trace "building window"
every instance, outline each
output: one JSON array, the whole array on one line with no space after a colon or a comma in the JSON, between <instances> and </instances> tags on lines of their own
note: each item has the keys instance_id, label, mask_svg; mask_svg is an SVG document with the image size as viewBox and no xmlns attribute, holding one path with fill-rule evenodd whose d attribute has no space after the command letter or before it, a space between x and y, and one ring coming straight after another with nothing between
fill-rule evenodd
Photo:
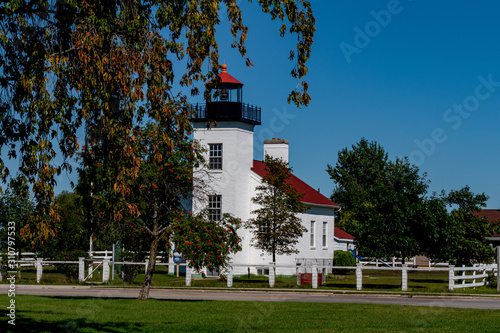
<instances>
[{"instance_id":1,"label":"building window","mask_svg":"<svg viewBox=\"0 0 500 333\"><path fill-rule=\"evenodd\" d=\"M323 247L327 247L327 222L323 222L322 237L322 245Z\"/></svg>"},{"instance_id":2,"label":"building window","mask_svg":"<svg viewBox=\"0 0 500 333\"><path fill-rule=\"evenodd\" d=\"M209 144L209 168L215 170L222 170L222 144Z\"/></svg>"},{"instance_id":3,"label":"building window","mask_svg":"<svg viewBox=\"0 0 500 333\"><path fill-rule=\"evenodd\" d=\"M221 195L209 195L208 199L209 217L210 220L220 220L221 218Z\"/></svg>"},{"instance_id":4,"label":"building window","mask_svg":"<svg viewBox=\"0 0 500 333\"><path fill-rule=\"evenodd\" d=\"M310 246L313 247L315 246L315 221L311 221L310 234Z\"/></svg>"}]
</instances>

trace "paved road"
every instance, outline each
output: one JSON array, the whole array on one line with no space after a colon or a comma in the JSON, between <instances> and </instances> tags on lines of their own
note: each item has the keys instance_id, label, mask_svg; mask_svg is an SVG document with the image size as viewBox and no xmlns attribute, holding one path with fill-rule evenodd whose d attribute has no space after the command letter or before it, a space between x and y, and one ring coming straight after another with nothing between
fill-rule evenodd
<instances>
[{"instance_id":1,"label":"paved road","mask_svg":"<svg viewBox=\"0 0 500 333\"><path fill-rule=\"evenodd\" d=\"M500 295L495 297L455 297L415 296L411 297L398 295L348 294L338 294L311 292L280 292L270 291L266 292L260 291L223 291L174 289L152 289L149 297L158 299L193 300L217 300L240 301L269 301L292 302L339 303L359 303L405 305L440 307L449 307L483 309L495 309L500 310ZM113 288L82 286L60 286L38 285L16 285L16 294L23 295L79 296L113 298L136 298L139 293L139 289L123 288ZM8 285L1 284L0 289L1 293L7 293Z\"/></svg>"}]
</instances>

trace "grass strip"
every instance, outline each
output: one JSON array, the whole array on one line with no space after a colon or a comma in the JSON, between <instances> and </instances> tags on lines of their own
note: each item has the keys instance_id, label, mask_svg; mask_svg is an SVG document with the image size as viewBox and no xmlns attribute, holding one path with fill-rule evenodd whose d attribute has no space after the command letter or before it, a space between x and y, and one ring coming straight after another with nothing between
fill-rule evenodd
<instances>
[{"instance_id":1,"label":"grass strip","mask_svg":"<svg viewBox=\"0 0 500 333\"><path fill-rule=\"evenodd\" d=\"M16 327L8 326L5 308L9 301L7 295L0 295L1 312L0 332L7 332L201 332L402 332L498 332L500 317L500 310L482 310L434 307L402 306L363 304L337 304L315 303L212 301L137 300L16 295Z\"/></svg>"}]
</instances>

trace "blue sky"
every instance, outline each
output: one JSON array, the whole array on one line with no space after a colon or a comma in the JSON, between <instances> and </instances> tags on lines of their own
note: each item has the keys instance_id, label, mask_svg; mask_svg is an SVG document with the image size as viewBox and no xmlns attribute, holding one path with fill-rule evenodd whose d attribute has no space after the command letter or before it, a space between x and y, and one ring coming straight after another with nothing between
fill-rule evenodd
<instances>
[{"instance_id":1,"label":"blue sky","mask_svg":"<svg viewBox=\"0 0 500 333\"><path fill-rule=\"evenodd\" d=\"M228 72L245 84L243 93L244 101L262 107L262 125L255 129L255 159L262 159L262 141L272 137L289 139L290 143L290 162L295 174L329 197L334 186L326 172L327 164L336 165L338 151L357 142L363 137L380 143L391 157L408 156L431 181L430 191L458 189L468 184L475 193L485 192L490 197L487 208L500 208L499 146L500 140L500 19L500 3L490 0L475 3L461 0L436 2L428 0L374 1L363 0L311 1L317 28L306 80L309 84L312 100L310 106L300 109L286 103L286 96L298 84L289 74L294 64L286 59L294 46L295 36L279 37L280 22L271 22L270 17L260 12L258 4L240 0L244 21L249 27L247 49L254 66L249 69L236 50L230 48L231 39L224 18L218 33L221 58L228 66ZM56 192L69 188L69 180L76 177L63 174ZM191 102L202 102L200 97L190 97Z\"/></svg>"},{"instance_id":2,"label":"blue sky","mask_svg":"<svg viewBox=\"0 0 500 333\"><path fill-rule=\"evenodd\" d=\"M500 208L499 148L500 138L500 22L498 18L500 2L443 1L438 3L424 0L378 1L313 1L311 3L317 22L317 29L306 80L309 84L312 101L308 107L300 109L286 103L287 94L298 84L289 75L292 65L287 59L289 49L293 48L295 37L280 38L278 32L279 24L261 13L256 3L238 2L244 9L244 20L249 28L247 49L254 66L248 69L237 52L228 47L231 40L221 31L221 57L228 66L228 72L244 84L244 101L262 107L263 124L255 130L255 158L262 159L262 141L270 135L290 140L290 162L295 174L329 197L334 186L325 170L328 164L336 164L338 151L357 142L363 137L379 142L392 158L405 155L425 173L431 182L429 191L459 189L468 184L475 193L485 192L490 197L487 208Z\"/></svg>"}]
</instances>

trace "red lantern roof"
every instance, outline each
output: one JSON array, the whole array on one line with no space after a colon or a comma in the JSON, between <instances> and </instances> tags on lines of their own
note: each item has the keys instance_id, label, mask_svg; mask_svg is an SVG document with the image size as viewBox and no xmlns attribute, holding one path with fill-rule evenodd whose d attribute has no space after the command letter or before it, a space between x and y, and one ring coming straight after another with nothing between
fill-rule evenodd
<instances>
[{"instance_id":1,"label":"red lantern roof","mask_svg":"<svg viewBox=\"0 0 500 333\"><path fill-rule=\"evenodd\" d=\"M228 65L224 64L220 67L222 67L222 71L219 75L219 76L221 79L221 83L228 83L240 85L243 85L243 83L242 83L227 73L227 66Z\"/></svg>"}]
</instances>

